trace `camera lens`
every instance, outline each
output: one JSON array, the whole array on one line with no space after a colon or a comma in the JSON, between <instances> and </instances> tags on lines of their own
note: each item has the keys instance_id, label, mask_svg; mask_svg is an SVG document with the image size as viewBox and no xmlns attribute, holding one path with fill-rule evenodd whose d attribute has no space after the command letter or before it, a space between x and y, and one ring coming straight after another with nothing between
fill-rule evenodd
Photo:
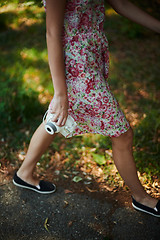
<instances>
[{"instance_id":1,"label":"camera lens","mask_svg":"<svg viewBox=\"0 0 160 240\"><path fill-rule=\"evenodd\" d=\"M56 126L51 122L48 122L47 124L46 122L45 129L49 134L53 135L57 130Z\"/></svg>"}]
</instances>

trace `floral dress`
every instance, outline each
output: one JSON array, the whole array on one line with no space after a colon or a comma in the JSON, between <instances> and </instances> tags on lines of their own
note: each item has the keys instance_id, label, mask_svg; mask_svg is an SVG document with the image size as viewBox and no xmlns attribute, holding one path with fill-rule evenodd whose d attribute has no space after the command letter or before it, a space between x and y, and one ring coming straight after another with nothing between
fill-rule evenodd
<instances>
[{"instance_id":1,"label":"floral dress","mask_svg":"<svg viewBox=\"0 0 160 240\"><path fill-rule=\"evenodd\" d=\"M102 0L68 0L66 4L64 23L63 36L62 35L65 61L66 73L66 81L68 90L69 110L69 114L73 117L77 124L76 128L73 135L77 135L87 133L95 133L113 137L117 137L128 130L130 126L119 106L117 101L110 90L108 82L109 62L108 42L103 28L105 14L104 1ZM44 0L44 6L46 6Z\"/></svg>"}]
</instances>

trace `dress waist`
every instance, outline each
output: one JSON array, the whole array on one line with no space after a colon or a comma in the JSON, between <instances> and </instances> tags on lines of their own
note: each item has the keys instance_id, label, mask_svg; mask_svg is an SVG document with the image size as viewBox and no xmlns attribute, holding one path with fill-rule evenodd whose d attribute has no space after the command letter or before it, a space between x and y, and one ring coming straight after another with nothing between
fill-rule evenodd
<instances>
[{"instance_id":1,"label":"dress waist","mask_svg":"<svg viewBox=\"0 0 160 240\"><path fill-rule=\"evenodd\" d=\"M90 37L91 36L92 36L92 40L94 36L98 37L97 36L102 38L106 38L106 35L104 31L100 30L98 32L97 28L96 30L94 30L86 32L79 32L71 34L69 34L66 32L63 33L62 38L63 39L68 39L72 40L70 39L74 40L75 38L75 41L78 37L78 39L81 38L86 39Z\"/></svg>"}]
</instances>

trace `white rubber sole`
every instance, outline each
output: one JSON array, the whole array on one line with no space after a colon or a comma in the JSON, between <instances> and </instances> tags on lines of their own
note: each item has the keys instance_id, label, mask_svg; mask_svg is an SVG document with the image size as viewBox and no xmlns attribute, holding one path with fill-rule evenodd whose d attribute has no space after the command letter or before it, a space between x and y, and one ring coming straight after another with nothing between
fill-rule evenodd
<instances>
[{"instance_id":1,"label":"white rubber sole","mask_svg":"<svg viewBox=\"0 0 160 240\"><path fill-rule=\"evenodd\" d=\"M48 194L52 193L56 191L56 186L54 185L53 185L55 188L55 190L51 191L48 191L44 192L40 191L37 189L36 189L29 187L18 184L14 181L14 178L13 180L13 184L19 187L31 190L37 192L41 194Z\"/></svg>"},{"instance_id":2,"label":"white rubber sole","mask_svg":"<svg viewBox=\"0 0 160 240\"><path fill-rule=\"evenodd\" d=\"M160 217L160 215L156 215L152 213L149 212L137 207L132 203L133 209L134 207L137 211L138 210L142 212L144 212L151 215L156 217Z\"/></svg>"}]
</instances>

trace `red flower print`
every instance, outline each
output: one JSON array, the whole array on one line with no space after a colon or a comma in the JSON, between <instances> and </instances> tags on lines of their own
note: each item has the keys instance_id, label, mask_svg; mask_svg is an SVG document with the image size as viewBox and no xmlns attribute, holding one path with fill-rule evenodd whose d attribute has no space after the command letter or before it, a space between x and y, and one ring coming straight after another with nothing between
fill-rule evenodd
<instances>
[{"instance_id":1,"label":"red flower print","mask_svg":"<svg viewBox=\"0 0 160 240\"><path fill-rule=\"evenodd\" d=\"M108 116L107 112L103 114L102 117L102 118L107 119L109 118L109 114Z\"/></svg>"},{"instance_id":2,"label":"red flower print","mask_svg":"<svg viewBox=\"0 0 160 240\"><path fill-rule=\"evenodd\" d=\"M103 131L104 129L104 122L102 120L100 126Z\"/></svg>"},{"instance_id":3,"label":"red flower print","mask_svg":"<svg viewBox=\"0 0 160 240\"><path fill-rule=\"evenodd\" d=\"M108 110L108 106L106 104L102 104L101 108L103 112L107 111Z\"/></svg>"},{"instance_id":4,"label":"red flower print","mask_svg":"<svg viewBox=\"0 0 160 240\"><path fill-rule=\"evenodd\" d=\"M81 18L80 26L81 25L88 25L89 19L89 17L87 13L84 13Z\"/></svg>"},{"instance_id":5,"label":"red flower print","mask_svg":"<svg viewBox=\"0 0 160 240\"><path fill-rule=\"evenodd\" d=\"M74 11L75 8L75 4L72 2L68 2L67 6L66 7L67 11Z\"/></svg>"},{"instance_id":6,"label":"red flower print","mask_svg":"<svg viewBox=\"0 0 160 240\"><path fill-rule=\"evenodd\" d=\"M74 77L78 77L79 73L79 71L75 68L71 68L68 70L70 74Z\"/></svg>"},{"instance_id":7,"label":"red flower print","mask_svg":"<svg viewBox=\"0 0 160 240\"><path fill-rule=\"evenodd\" d=\"M80 63L79 63L76 65L76 69L81 72L82 71L84 70L84 65Z\"/></svg>"},{"instance_id":8,"label":"red flower print","mask_svg":"<svg viewBox=\"0 0 160 240\"><path fill-rule=\"evenodd\" d=\"M102 107L102 103L101 100L97 100L97 105L100 109Z\"/></svg>"},{"instance_id":9,"label":"red flower print","mask_svg":"<svg viewBox=\"0 0 160 240\"><path fill-rule=\"evenodd\" d=\"M77 35L75 36L73 36L72 39L73 41L78 42L79 38Z\"/></svg>"},{"instance_id":10,"label":"red flower print","mask_svg":"<svg viewBox=\"0 0 160 240\"><path fill-rule=\"evenodd\" d=\"M88 95L91 91L88 87L85 92L86 92Z\"/></svg>"},{"instance_id":11,"label":"red flower print","mask_svg":"<svg viewBox=\"0 0 160 240\"><path fill-rule=\"evenodd\" d=\"M81 73L80 76L82 78L86 77L85 76L85 73Z\"/></svg>"},{"instance_id":12,"label":"red flower print","mask_svg":"<svg viewBox=\"0 0 160 240\"><path fill-rule=\"evenodd\" d=\"M69 64L72 66L73 66L77 63L76 62L74 59L70 59L72 60L69 60Z\"/></svg>"},{"instance_id":13,"label":"red flower print","mask_svg":"<svg viewBox=\"0 0 160 240\"><path fill-rule=\"evenodd\" d=\"M104 103L108 103L109 101L108 97L106 95L105 97L104 95L103 100Z\"/></svg>"}]
</instances>

